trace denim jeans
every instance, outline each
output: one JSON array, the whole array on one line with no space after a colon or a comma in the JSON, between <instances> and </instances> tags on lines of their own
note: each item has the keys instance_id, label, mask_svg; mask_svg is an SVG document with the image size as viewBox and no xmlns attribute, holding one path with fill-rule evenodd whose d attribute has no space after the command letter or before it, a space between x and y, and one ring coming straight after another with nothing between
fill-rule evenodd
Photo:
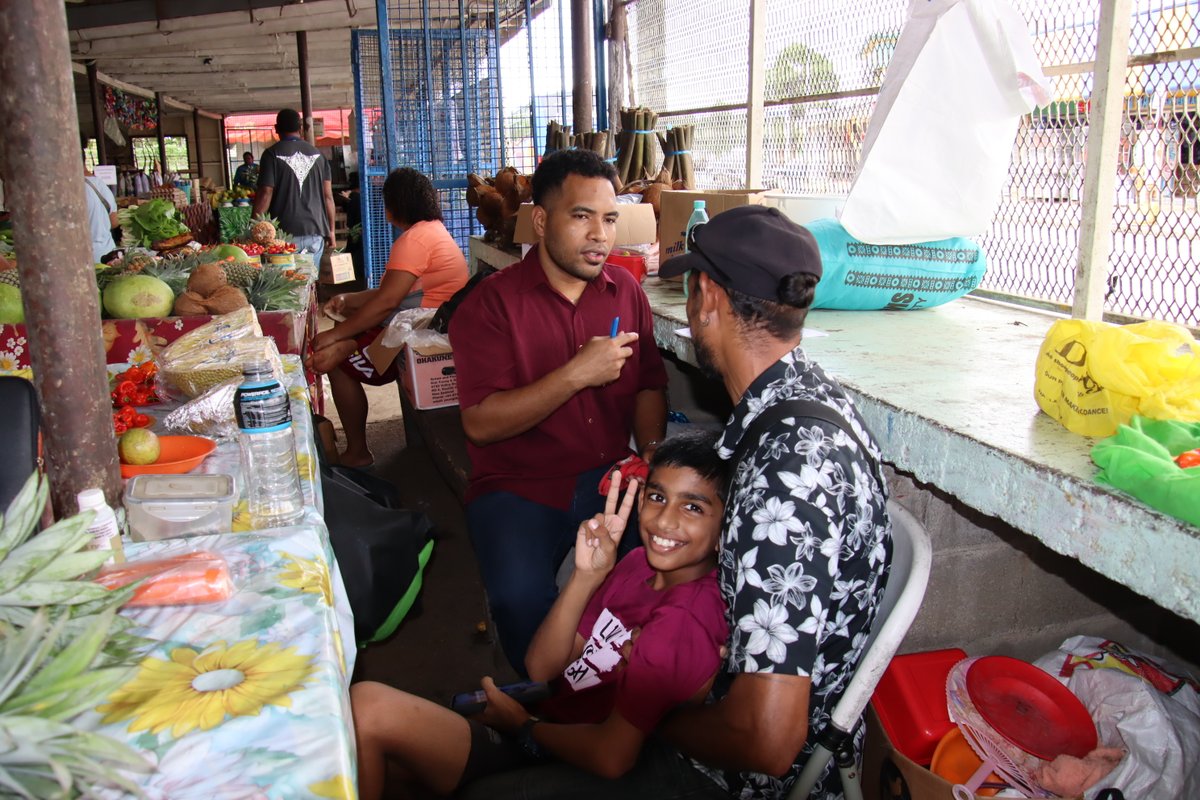
<instances>
[{"instance_id":1,"label":"denim jeans","mask_svg":"<svg viewBox=\"0 0 1200 800\"><path fill-rule=\"evenodd\" d=\"M293 236L293 242L296 248L296 252L307 251L313 254L313 260L315 269L320 270L322 256L325 245L325 237L318 235L310 235L306 236Z\"/></svg>"},{"instance_id":2,"label":"denim jeans","mask_svg":"<svg viewBox=\"0 0 1200 800\"><path fill-rule=\"evenodd\" d=\"M533 766L484 777L459 789L454 796L460 800L556 800L560 798L575 800L726 800L732 796L694 767L671 746L653 736L647 739L637 762L631 770L618 779L606 779L562 762L552 761L544 765Z\"/></svg>"},{"instance_id":3,"label":"denim jeans","mask_svg":"<svg viewBox=\"0 0 1200 800\"><path fill-rule=\"evenodd\" d=\"M509 492L492 492L476 498L467 507L469 534L477 556L491 612L505 656L518 674L525 676L524 658L532 638L557 596L556 572L574 543L579 523L603 511L605 499L598 491L598 484L608 467L601 467L582 474L578 477L571 508L565 511L544 506ZM621 555L639 545L636 511L631 515L621 547Z\"/></svg>"}]
</instances>

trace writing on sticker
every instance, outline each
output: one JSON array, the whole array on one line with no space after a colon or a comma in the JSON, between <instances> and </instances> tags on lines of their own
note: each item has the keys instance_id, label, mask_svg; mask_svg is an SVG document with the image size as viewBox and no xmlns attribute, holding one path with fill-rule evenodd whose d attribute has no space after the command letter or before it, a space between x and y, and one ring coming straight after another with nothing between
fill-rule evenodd
<instances>
[{"instance_id":1,"label":"writing on sticker","mask_svg":"<svg viewBox=\"0 0 1200 800\"><path fill-rule=\"evenodd\" d=\"M599 684L602 674L612 671L621 661L620 647L631 638L631 633L608 609L604 609L597 619L580 657L566 668L564 676L573 690L577 691Z\"/></svg>"}]
</instances>

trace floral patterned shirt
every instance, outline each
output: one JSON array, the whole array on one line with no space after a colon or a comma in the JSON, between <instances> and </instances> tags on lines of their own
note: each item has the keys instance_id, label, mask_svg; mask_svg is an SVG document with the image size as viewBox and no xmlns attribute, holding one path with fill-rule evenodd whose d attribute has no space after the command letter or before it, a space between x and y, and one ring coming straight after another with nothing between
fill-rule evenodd
<instances>
[{"instance_id":1,"label":"floral patterned shirt","mask_svg":"<svg viewBox=\"0 0 1200 800\"><path fill-rule=\"evenodd\" d=\"M712 694L714 700L724 696L738 673L769 672L811 677L809 740L784 779L756 773L724 771L696 765L737 798L783 798L811 752L812 732L825 726L857 665L884 589L891 559L891 531L878 449L843 389L806 356L799 345L753 381L728 420L719 447L722 458L732 458L749 426L765 409L783 400L800 399L820 402L842 416L869 451L864 454L845 430L812 418L789 419L765 432L736 466L726 508L719 571L720 587L728 605L729 653ZM813 798L841 798L840 778L832 761L814 790Z\"/></svg>"}]
</instances>

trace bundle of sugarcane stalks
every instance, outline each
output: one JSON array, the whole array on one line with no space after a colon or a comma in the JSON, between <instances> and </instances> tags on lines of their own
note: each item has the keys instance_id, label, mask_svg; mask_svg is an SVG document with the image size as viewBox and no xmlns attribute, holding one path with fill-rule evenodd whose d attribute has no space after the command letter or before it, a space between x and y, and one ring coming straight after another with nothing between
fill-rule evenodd
<instances>
[{"instance_id":1,"label":"bundle of sugarcane stalks","mask_svg":"<svg viewBox=\"0 0 1200 800\"><path fill-rule=\"evenodd\" d=\"M612 160L614 156L612 138L609 131L576 133L572 138L572 144L576 149L589 150L596 153L606 160Z\"/></svg>"},{"instance_id":2,"label":"bundle of sugarcane stalks","mask_svg":"<svg viewBox=\"0 0 1200 800\"><path fill-rule=\"evenodd\" d=\"M644 106L636 108L623 108L620 113L621 131L617 137L617 166L619 181L623 184L642 179L650 178L656 174L654 147L654 129L657 123L657 114Z\"/></svg>"},{"instance_id":3,"label":"bundle of sugarcane stalks","mask_svg":"<svg viewBox=\"0 0 1200 800\"><path fill-rule=\"evenodd\" d=\"M543 154L543 158L559 150L567 149L570 147L572 138L571 131L571 126L563 126L555 120L551 120L547 125L546 130L546 146Z\"/></svg>"},{"instance_id":4,"label":"bundle of sugarcane stalks","mask_svg":"<svg viewBox=\"0 0 1200 800\"><path fill-rule=\"evenodd\" d=\"M691 149L694 133L694 125L681 125L667 130L666 134L658 133L657 137L664 155L662 171L668 175L671 182L682 181L685 189L691 190L696 188L691 155Z\"/></svg>"}]
</instances>

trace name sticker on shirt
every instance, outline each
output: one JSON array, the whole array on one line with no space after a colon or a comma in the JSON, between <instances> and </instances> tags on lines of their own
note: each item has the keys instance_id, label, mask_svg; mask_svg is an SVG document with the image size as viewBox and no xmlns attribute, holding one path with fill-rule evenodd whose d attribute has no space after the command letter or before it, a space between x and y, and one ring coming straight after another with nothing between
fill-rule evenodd
<instances>
[{"instance_id":1,"label":"name sticker on shirt","mask_svg":"<svg viewBox=\"0 0 1200 800\"><path fill-rule=\"evenodd\" d=\"M573 690L578 691L601 683L600 675L612 671L621 661L620 647L631 638L631 632L608 609L604 609L597 619L580 657L566 668L564 676Z\"/></svg>"}]
</instances>

